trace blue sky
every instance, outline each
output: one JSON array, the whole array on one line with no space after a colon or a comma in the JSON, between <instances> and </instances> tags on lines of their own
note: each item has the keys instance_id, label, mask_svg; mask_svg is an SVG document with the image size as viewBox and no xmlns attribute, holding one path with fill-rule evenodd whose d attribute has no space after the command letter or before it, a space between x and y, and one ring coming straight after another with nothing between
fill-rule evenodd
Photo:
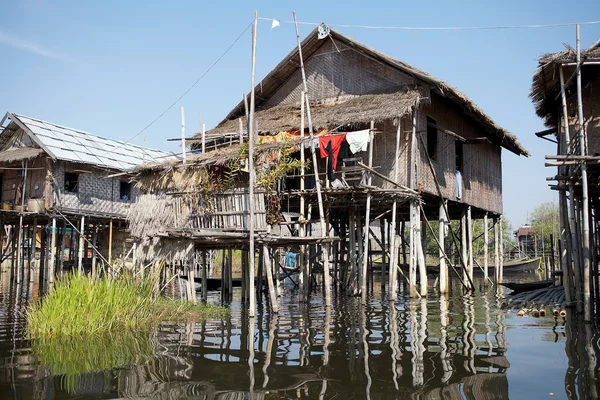
<instances>
[{"instance_id":1,"label":"blue sky","mask_svg":"<svg viewBox=\"0 0 600 400\"><path fill-rule=\"evenodd\" d=\"M381 2L345 1L342 6L322 1L287 2L211 1L105 1L99 2L22 0L4 4L0 25L1 79L0 112L12 111L113 138L128 140L158 116L194 82L198 79L252 21L254 10L262 17L290 20L294 9L301 21L341 24L387 26L481 26L543 24L600 20L600 3L596 0L570 2L549 0ZM442 31L417 31L345 28L339 27L339 31L363 43L424 70L446 81L468 95L502 126L517 135L532 156L526 159L503 151L505 214L514 227L522 224L537 205L546 201L557 201L557 197L547 186L545 178L555 173L544 167L544 155L555 151L554 145L537 138L532 134L545 128L535 114L528 95L537 60L543 53L561 50L563 43L575 44L575 27L563 27L539 29ZM185 106L188 130L198 131L198 112L202 114L208 128L219 122L250 88L250 34L250 29L214 69L172 109L147 130L146 144L150 147L177 151L176 144L165 140L180 136L180 105ZM284 23L273 31L268 20L259 22L257 53L257 81L266 75L295 45L294 25ZM582 46L587 47L600 37L600 25L582 26ZM307 35L314 26L300 25L301 36ZM143 134L132 142L144 145Z\"/></svg>"}]
</instances>

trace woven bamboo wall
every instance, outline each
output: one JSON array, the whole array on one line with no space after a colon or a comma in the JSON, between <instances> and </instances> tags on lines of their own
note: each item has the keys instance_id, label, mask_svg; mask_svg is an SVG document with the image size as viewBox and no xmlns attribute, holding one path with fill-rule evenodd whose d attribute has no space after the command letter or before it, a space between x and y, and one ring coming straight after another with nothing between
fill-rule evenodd
<instances>
[{"instance_id":1,"label":"woven bamboo wall","mask_svg":"<svg viewBox=\"0 0 600 400\"><path fill-rule=\"evenodd\" d=\"M600 155L600 75L582 88L583 114L587 123L586 130L588 141L588 155ZM578 133L578 128L577 105L576 92L568 98L569 107L570 135L571 139L575 138ZM576 148L576 154L579 154L579 147Z\"/></svg>"},{"instance_id":2,"label":"woven bamboo wall","mask_svg":"<svg viewBox=\"0 0 600 400\"><path fill-rule=\"evenodd\" d=\"M462 200L457 200L456 195L455 156L455 138L439 130L436 160L433 163L445 198L458 201L495 213L502 213L502 181L501 150L499 146L484 142L463 145L464 165L462 177L463 183ZM430 104L422 108L419 113L417 130L426 143L427 116L435 118L438 128L449 130L466 139L486 136L483 131L479 129L468 119L438 96L434 95ZM419 180L423 185L425 192L437 194L433 177L428 166L424 147L419 143L419 152L421 157L419 175Z\"/></svg>"},{"instance_id":3,"label":"woven bamboo wall","mask_svg":"<svg viewBox=\"0 0 600 400\"><path fill-rule=\"evenodd\" d=\"M327 40L319 50L309 59L305 61L305 67L308 90L312 100L326 99L344 95L358 95L381 92L415 82L413 78L393 68L375 61L340 43L336 43L339 53L331 40ZM302 77L299 69L284 83L264 105L264 109L280 104L286 104L299 102L302 89Z\"/></svg>"},{"instance_id":4,"label":"woven bamboo wall","mask_svg":"<svg viewBox=\"0 0 600 400\"><path fill-rule=\"evenodd\" d=\"M373 152L373 167L380 173L394 180L395 168L399 167L398 178L398 183L404 185L408 185L408 162L410 130L410 119L402 118L401 123L400 150L399 157L395 157L396 136L397 126L392 119L388 120L381 124L376 125L377 134L375 134ZM389 189L396 188L392 184L378 177L372 176L372 184L379 187ZM366 151L363 158L367 159ZM397 164L394 160L398 160Z\"/></svg>"}]
</instances>

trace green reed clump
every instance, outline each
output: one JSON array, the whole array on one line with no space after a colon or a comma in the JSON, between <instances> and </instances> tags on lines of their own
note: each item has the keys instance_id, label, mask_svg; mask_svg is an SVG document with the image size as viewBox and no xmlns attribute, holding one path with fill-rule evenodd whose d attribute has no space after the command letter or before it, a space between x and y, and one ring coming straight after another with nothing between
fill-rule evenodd
<instances>
[{"instance_id":1,"label":"green reed clump","mask_svg":"<svg viewBox=\"0 0 600 400\"><path fill-rule=\"evenodd\" d=\"M105 277L95 279L74 273L56 282L54 290L42 299L34 303L26 312L28 336L33 338L71 336L145 331L165 320L184 320L208 318L213 315L213 306L200 305L193 309L179 301L159 296L156 292L156 277L138 277L125 273L113 278ZM180 312L180 308L187 309L187 313Z\"/></svg>"}]
</instances>

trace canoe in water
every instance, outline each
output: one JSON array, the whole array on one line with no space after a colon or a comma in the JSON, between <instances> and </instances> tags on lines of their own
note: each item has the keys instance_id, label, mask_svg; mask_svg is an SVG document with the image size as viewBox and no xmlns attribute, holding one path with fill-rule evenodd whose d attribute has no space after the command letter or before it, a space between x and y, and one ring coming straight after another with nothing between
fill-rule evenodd
<instances>
[{"instance_id":1,"label":"canoe in water","mask_svg":"<svg viewBox=\"0 0 600 400\"><path fill-rule=\"evenodd\" d=\"M520 283L510 282L504 282L500 284L514 291L512 294L540 289L552 286L554 282L550 279L551 280L546 280L531 282Z\"/></svg>"}]
</instances>

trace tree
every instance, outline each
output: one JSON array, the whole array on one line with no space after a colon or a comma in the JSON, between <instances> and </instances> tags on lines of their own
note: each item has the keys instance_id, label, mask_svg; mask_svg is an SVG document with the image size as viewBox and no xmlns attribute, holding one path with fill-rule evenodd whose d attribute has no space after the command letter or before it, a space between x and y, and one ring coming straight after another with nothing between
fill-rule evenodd
<instances>
[{"instance_id":1,"label":"tree","mask_svg":"<svg viewBox=\"0 0 600 400\"><path fill-rule=\"evenodd\" d=\"M549 246L551 241L549 235L554 234L555 240L559 229L559 209L556 203L547 202L542 204L535 208L535 209L531 215L531 224L533 233L536 237L536 241L541 246Z\"/></svg>"}]
</instances>

